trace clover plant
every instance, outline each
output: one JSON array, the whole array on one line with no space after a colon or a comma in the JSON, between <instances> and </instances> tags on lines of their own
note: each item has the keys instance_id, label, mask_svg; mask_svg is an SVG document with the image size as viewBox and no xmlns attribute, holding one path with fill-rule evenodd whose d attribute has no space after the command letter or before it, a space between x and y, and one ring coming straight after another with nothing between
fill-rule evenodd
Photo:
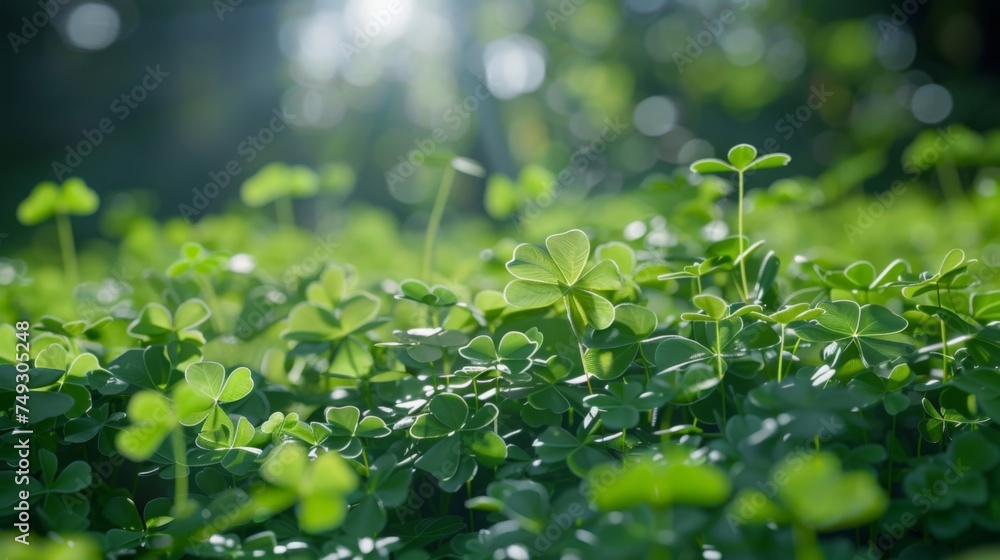
<instances>
[{"instance_id":1,"label":"clover plant","mask_svg":"<svg viewBox=\"0 0 1000 560\"><path fill-rule=\"evenodd\" d=\"M960 251L868 261L802 251L790 259L770 242L752 241L742 225L746 174L787 164L789 157L739 145L723 160L698 160L694 173L737 173L739 204L736 236L710 236L701 228L717 218L725 183L709 179L693 189L687 170L647 181L638 190L648 204L620 224L616 212L529 221L468 255L478 236L437 236L456 172L482 175L478 164L449 155L423 240L378 227L385 217L358 212L363 231L346 227L335 250L298 247L303 234L286 215L277 226L225 215L196 225L136 226L123 241L122 260L144 262L144 271L110 299L126 301L111 314L78 318L73 305L73 246L65 244L66 276L42 296L27 298L33 274L42 288L54 281L26 265L0 296L0 339L0 458L0 517L15 530L20 510L30 511L31 555L49 558L471 558L769 558L845 560L856 558L988 558L1000 524L1000 295L986 259ZM243 194L247 204L287 207L291 197L312 196L323 182L352 183L344 168L314 173L275 165L246 181ZM96 199L79 181L38 187L18 212L24 223L96 212ZM547 188L542 168L528 168L514 181L493 175L485 199L491 216L508 220ZM12 537L0 545L0 556L25 557ZM240 254L255 256L256 267L240 266ZM105 262L88 248L88 263ZM31 450L20 453L29 428Z\"/></svg>"}]
</instances>

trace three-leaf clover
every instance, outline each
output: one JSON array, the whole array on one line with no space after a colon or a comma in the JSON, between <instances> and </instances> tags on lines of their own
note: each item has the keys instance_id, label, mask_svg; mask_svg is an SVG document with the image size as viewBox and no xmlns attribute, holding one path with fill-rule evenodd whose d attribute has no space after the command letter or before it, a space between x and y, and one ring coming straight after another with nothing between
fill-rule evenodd
<instances>
[{"instance_id":1,"label":"three-leaf clover","mask_svg":"<svg viewBox=\"0 0 1000 560\"><path fill-rule=\"evenodd\" d=\"M563 299L572 325L579 338L583 337L585 326L601 329L607 328L614 321L614 308L611 302L596 292L618 290L623 286L617 266L613 260L604 260L588 270L587 265L590 255L590 241L586 234L578 229L549 236L545 241L545 249L529 244L521 244L515 248L512 260L507 263L506 268L516 279L507 284L503 295L510 305L528 308L545 307Z\"/></svg>"},{"instance_id":2,"label":"three-leaf clover","mask_svg":"<svg viewBox=\"0 0 1000 560\"><path fill-rule=\"evenodd\" d=\"M260 468L260 476L273 486L255 495L255 501L261 504L263 511L277 512L295 504L300 528L303 532L314 534L334 529L342 524L348 512L346 496L357 487L358 479L353 469L337 453L330 451L321 453L311 461L305 448L298 443L286 441L274 449Z\"/></svg>"},{"instance_id":3,"label":"three-leaf clover","mask_svg":"<svg viewBox=\"0 0 1000 560\"><path fill-rule=\"evenodd\" d=\"M69 219L69 215L86 216L94 214L99 206L99 196L79 178L73 177L63 182L61 186L49 181L39 183L27 198L17 208L17 219L25 226L36 225L55 216L59 235L59 242L66 274L70 285L76 285L78 278L76 252L71 223Z\"/></svg>"},{"instance_id":4,"label":"three-leaf clover","mask_svg":"<svg viewBox=\"0 0 1000 560\"><path fill-rule=\"evenodd\" d=\"M621 304L614 309L614 321L605 329L595 330L586 337L584 344L587 348L583 359L586 372L602 380L608 380L616 378L623 374L638 356L643 342L653 333L657 325L656 315L647 308L633 304Z\"/></svg>"},{"instance_id":5,"label":"three-leaf clover","mask_svg":"<svg viewBox=\"0 0 1000 560\"><path fill-rule=\"evenodd\" d=\"M99 197L83 180L77 177L70 177L60 185L50 181L42 182L35 186L28 198L21 202L17 209L17 218L23 225L30 226L43 222L53 217L74 215L87 216L95 213L99 206Z\"/></svg>"},{"instance_id":6,"label":"three-leaf clover","mask_svg":"<svg viewBox=\"0 0 1000 560\"><path fill-rule=\"evenodd\" d=\"M228 253L220 251L214 252L208 250L198 243L189 242L182 244L180 257L167 268L166 273L172 279L188 273L197 276L207 276L225 268L229 261Z\"/></svg>"},{"instance_id":7,"label":"three-leaf clover","mask_svg":"<svg viewBox=\"0 0 1000 560\"><path fill-rule=\"evenodd\" d=\"M157 450L166 438L177 425L178 420L170 401L158 391L145 390L137 393L130 399L125 414L131 424L116 435L116 445L120 453L128 459L139 462L150 458Z\"/></svg>"},{"instance_id":8,"label":"three-leaf clover","mask_svg":"<svg viewBox=\"0 0 1000 560\"><path fill-rule=\"evenodd\" d=\"M792 323L791 328L799 338L808 342L822 342L835 344L838 354L852 346L856 347L865 366L870 367L889 361L902 355L910 349L909 345L898 340L893 336L905 330L908 324L906 320L883 306L872 304L861 306L854 301L843 300L831 302L822 302L816 308L825 310L823 314L807 323Z\"/></svg>"},{"instance_id":9,"label":"three-leaf clover","mask_svg":"<svg viewBox=\"0 0 1000 560\"><path fill-rule=\"evenodd\" d=\"M532 363L532 359L541 344L542 335L534 328L527 333L514 331L506 333L501 339L498 346L489 335L480 335L473 339L465 346L459 349L460 354L471 362L471 366L464 367L462 371L470 374L475 380L484 376L497 377L520 374L528 369Z\"/></svg>"},{"instance_id":10,"label":"three-leaf clover","mask_svg":"<svg viewBox=\"0 0 1000 560\"><path fill-rule=\"evenodd\" d=\"M727 156L728 162L718 159L711 158L698 160L692 163L690 167L691 171L698 173L721 173L734 172L738 174L738 227L739 255L744 256L744 230L743 226L744 184L744 176L746 172L769 168L779 167L787 165L791 159L789 155L782 153L767 154L759 157L756 148L748 144L739 144L731 148ZM739 262L741 273L743 292L745 298L749 296L748 285L746 275L745 258Z\"/></svg>"},{"instance_id":11,"label":"three-leaf clover","mask_svg":"<svg viewBox=\"0 0 1000 560\"><path fill-rule=\"evenodd\" d=\"M272 202L276 202L276 211L279 223L285 226L294 226L294 217L291 199L314 196L319 192L321 185L320 176L314 171L304 166L289 166L280 162L275 162L265 166L242 183L240 195L244 203L252 207L260 207Z\"/></svg>"},{"instance_id":12,"label":"three-leaf clover","mask_svg":"<svg viewBox=\"0 0 1000 560\"><path fill-rule=\"evenodd\" d=\"M244 398L252 391L254 384L250 370L245 367L238 367L227 376L225 368L221 363L208 361L191 364L187 368L184 375L186 383L175 387L174 396L177 405L178 419L181 424L187 426L195 426L207 420L204 430L215 430L222 421L220 417L225 415L220 408L221 404L235 402Z\"/></svg>"},{"instance_id":13,"label":"three-leaf clover","mask_svg":"<svg viewBox=\"0 0 1000 560\"><path fill-rule=\"evenodd\" d=\"M166 307L158 303L152 302L143 307L138 316L128 327L128 332L131 336L146 341L163 341L171 339L182 341L193 341L203 345L206 341L204 335L196 328L211 317L211 312L206 304L199 299L190 299L181 304L173 314Z\"/></svg>"},{"instance_id":14,"label":"three-leaf clover","mask_svg":"<svg viewBox=\"0 0 1000 560\"><path fill-rule=\"evenodd\" d=\"M759 523L769 522L788 523L793 521L812 531L834 531L861 525L881 517L888 505L888 497L872 474L867 471L844 472L836 455L828 452L818 452L805 457L789 457L774 466L772 473L777 489L776 502L756 489L745 490L734 499L731 506L735 512L742 503L762 504L747 521Z\"/></svg>"},{"instance_id":15,"label":"three-leaf clover","mask_svg":"<svg viewBox=\"0 0 1000 560\"><path fill-rule=\"evenodd\" d=\"M350 280L346 271L340 267L333 266L326 269L318 280L309 284L306 290L307 301L300 304L293 308L289 316L288 327L282 334L283 338L303 342L318 342L335 341L370 327L377 317L381 302L372 295L363 292L349 297L347 291Z\"/></svg>"},{"instance_id":16,"label":"three-leaf clover","mask_svg":"<svg viewBox=\"0 0 1000 560\"><path fill-rule=\"evenodd\" d=\"M331 433L326 441L330 449L339 452L343 457L354 458L361 454L363 449L361 438L381 438L389 435L391 431L382 419L376 416L366 416L362 418L360 410L354 406L346 406L342 407L328 407L324 414Z\"/></svg>"}]
</instances>

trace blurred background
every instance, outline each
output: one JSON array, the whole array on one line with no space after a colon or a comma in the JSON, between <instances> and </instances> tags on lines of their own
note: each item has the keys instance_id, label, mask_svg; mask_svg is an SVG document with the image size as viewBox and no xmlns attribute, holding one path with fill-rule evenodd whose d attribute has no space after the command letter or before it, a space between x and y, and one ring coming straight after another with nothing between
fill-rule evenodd
<instances>
[{"instance_id":1,"label":"blurred background","mask_svg":"<svg viewBox=\"0 0 1000 560\"><path fill-rule=\"evenodd\" d=\"M447 160L455 153L479 163L459 170L445 216L440 274L456 282L470 271L455 270L448 255L475 254L489 247L502 260L505 246L579 225L665 251L732 233L732 178L701 178L686 171L695 158L722 156L739 141L793 156L786 169L762 171L749 179L748 232L769 242L786 261L800 253L836 261L865 257L880 267L897 255L936 264L948 249L961 246L974 258L994 258L1000 149L995 22L1000 6L990 1L603 0L322 0L271 2L256 0L178 0L164 3L115 0L44 0L3 2L5 88L0 164L4 170L2 256L59 266L52 227L22 228L14 218L16 206L38 182L78 176L101 195L101 212L73 221L84 255L83 278L100 279L130 255L145 265L158 250L172 260L180 243L192 238L233 253L248 249L256 221L273 210L244 205L238 187L273 161L308 166L320 177L320 194L295 201L295 221L309 232L298 253L310 254L318 237L343 246L343 261L362 254L373 273L408 270L407 247L417 247ZM273 258L275 271L303 257Z\"/></svg>"}]
</instances>

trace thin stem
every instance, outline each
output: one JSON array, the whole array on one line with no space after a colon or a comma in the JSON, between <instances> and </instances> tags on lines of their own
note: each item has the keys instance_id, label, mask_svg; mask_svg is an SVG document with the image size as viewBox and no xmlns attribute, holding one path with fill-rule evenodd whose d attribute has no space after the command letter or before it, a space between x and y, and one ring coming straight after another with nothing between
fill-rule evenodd
<instances>
[{"instance_id":1,"label":"thin stem","mask_svg":"<svg viewBox=\"0 0 1000 560\"><path fill-rule=\"evenodd\" d=\"M948 368L948 349L945 323L943 317L939 317L940 325L940 333L942 344L942 373L943 381L947 381L949 379ZM941 301L940 284L935 284L936 292L937 306L941 308Z\"/></svg>"},{"instance_id":2,"label":"thin stem","mask_svg":"<svg viewBox=\"0 0 1000 560\"><path fill-rule=\"evenodd\" d=\"M720 325L719 321L715 321L716 345L717 370L720 381L719 386L722 398L722 415L723 423L725 423L727 418L726 405L726 395L723 381L724 373L721 349L721 338Z\"/></svg>"},{"instance_id":3,"label":"thin stem","mask_svg":"<svg viewBox=\"0 0 1000 560\"><path fill-rule=\"evenodd\" d=\"M172 436L172 441L175 464L175 514L179 517L185 515L187 511L188 481L186 462L186 447L183 432L181 428L173 429Z\"/></svg>"},{"instance_id":4,"label":"thin stem","mask_svg":"<svg viewBox=\"0 0 1000 560\"><path fill-rule=\"evenodd\" d=\"M449 165L445 169L437 194L427 228L425 237L423 261L423 279L429 280L432 267L433 252L435 240L443 215L454 179L455 175L455 169Z\"/></svg>"},{"instance_id":5,"label":"thin stem","mask_svg":"<svg viewBox=\"0 0 1000 560\"><path fill-rule=\"evenodd\" d=\"M893 482L893 461L891 449L892 449L892 444L895 438L896 424L897 416L893 414L891 429L885 449L889 450L888 457L888 472L886 489L891 495Z\"/></svg>"},{"instance_id":6,"label":"thin stem","mask_svg":"<svg viewBox=\"0 0 1000 560\"><path fill-rule=\"evenodd\" d=\"M741 170L738 174L739 179L738 206L738 225L739 253L742 257L744 250L744 228L743 224L744 204L744 175ZM744 301L748 301L749 293L746 272L745 259L740 259L740 269L743 289Z\"/></svg>"},{"instance_id":7,"label":"thin stem","mask_svg":"<svg viewBox=\"0 0 1000 560\"><path fill-rule=\"evenodd\" d=\"M585 348L582 342L582 331L586 328L578 329L574 320L570 301L568 297L564 297L563 301L566 308L567 316L572 331L577 336L579 353L589 394L593 394L593 391L589 374L586 369L585 356Z\"/></svg>"},{"instance_id":8,"label":"thin stem","mask_svg":"<svg viewBox=\"0 0 1000 560\"><path fill-rule=\"evenodd\" d=\"M695 276L698 293L699 295L703 294L703 288L701 278L701 276Z\"/></svg>"},{"instance_id":9,"label":"thin stem","mask_svg":"<svg viewBox=\"0 0 1000 560\"><path fill-rule=\"evenodd\" d=\"M469 526L471 531L475 531L474 513L474 509L468 508L469 522ZM467 499L472 500L472 492L471 479L466 481Z\"/></svg>"},{"instance_id":10,"label":"thin stem","mask_svg":"<svg viewBox=\"0 0 1000 560\"><path fill-rule=\"evenodd\" d=\"M783 355L785 347L785 339L786 335L785 330L785 325L782 324L780 330L780 343L779 348L778 371L778 375L777 379L780 384L783 376Z\"/></svg>"},{"instance_id":11,"label":"thin stem","mask_svg":"<svg viewBox=\"0 0 1000 560\"><path fill-rule=\"evenodd\" d=\"M818 545L815 531L798 523L793 523L793 539L795 554L795 560L823 560L823 555Z\"/></svg>"},{"instance_id":12,"label":"thin stem","mask_svg":"<svg viewBox=\"0 0 1000 560\"><path fill-rule=\"evenodd\" d=\"M945 321L941 318L940 323L940 331L942 343L942 355L943 377L943 381L949 381L949 372L948 363L949 361L948 350Z\"/></svg>"},{"instance_id":13,"label":"thin stem","mask_svg":"<svg viewBox=\"0 0 1000 560\"><path fill-rule=\"evenodd\" d=\"M960 178L954 163L950 158L945 158L936 168L938 178L945 198L951 201L959 201L964 200L964 194Z\"/></svg>"},{"instance_id":14,"label":"thin stem","mask_svg":"<svg viewBox=\"0 0 1000 560\"><path fill-rule=\"evenodd\" d=\"M211 312L211 322L215 330L220 334L226 332L226 326L222 316L221 309L217 295L209 279L202 276L195 275L195 281L204 294Z\"/></svg>"},{"instance_id":15,"label":"thin stem","mask_svg":"<svg viewBox=\"0 0 1000 560\"><path fill-rule=\"evenodd\" d=\"M437 377L435 364L432 360L429 364L430 366L433 385L434 392L438 390L438 379Z\"/></svg>"},{"instance_id":16,"label":"thin stem","mask_svg":"<svg viewBox=\"0 0 1000 560\"><path fill-rule=\"evenodd\" d=\"M56 214L56 221L64 268L69 284L74 286L79 282L78 271L78 267L74 239L71 223L68 215L62 214Z\"/></svg>"},{"instance_id":17,"label":"thin stem","mask_svg":"<svg viewBox=\"0 0 1000 560\"><path fill-rule=\"evenodd\" d=\"M479 395L477 379L473 377L472 384L474 395L474 399L475 409L477 413L479 410L479 402L480 398Z\"/></svg>"},{"instance_id":18,"label":"thin stem","mask_svg":"<svg viewBox=\"0 0 1000 560\"><path fill-rule=\"evenodd\" d=\"M276 221L283 228L288 228L290 229L295 227L295 222L294 211L292 201L289 197L281 197L275 200Z\"/></svg>"}]
</instances>

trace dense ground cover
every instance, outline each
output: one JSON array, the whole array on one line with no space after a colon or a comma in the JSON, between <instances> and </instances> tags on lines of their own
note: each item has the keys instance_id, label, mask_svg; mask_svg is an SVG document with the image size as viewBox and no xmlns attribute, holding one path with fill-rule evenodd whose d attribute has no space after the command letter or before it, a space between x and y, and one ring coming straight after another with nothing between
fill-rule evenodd
<instances>
[{"instance_id":1,"label":"dense ground cover","mask_svg":"<svg viewBox=\"0 0 1000 560\"><path fill-rule=\"evenodd\" d=\"M97 212L98 198L79 180L38 188L18 212L26 226L55 217L64 264L52 266L39 248L24 261L5 260L1 351L4 459L13 469L0 475L5 528L14 525L21 500L30 508L33 547L3 544L10 557L86 558L91 556L345 558L932 558L993 558L997 551L970 552L1000 532L1000 437L990 419L1000 414L1000 291L993 290L996 262L945 249L961 226L930 227L926 255L903 254L890 262L853 261L869 246L901 246L899 211L911 221L946 219L917 192L827 210L812 196L823 191L802 179L744 196L745 183L779 175L788 158L739 145L723 160L703 160L633 191L599 198L581 207L563 203L575 193L545 193L552 179L532 168L516 179L490 178L486 207L496 218L513 218L516 233L498 239L486 220L460 220L436 235L455 172L479 173L474 163L459 159L447 168L439 209L431 211L425 244L398 233L394 219L376 210L355 209L318 236L293 227L287 210L280 226L238 211L191 225L179 220L161 226L137 213L105 209L108 242L92 241L77 260L68 216ZM281 191L263 172L243 193L253 207L316 194L312 189ZM18 482L18 405L30 408L30 467ZM982 190L942 211L959 215L969 206L996 207L995 191ZM720 203L732 189L734 207L727 230ZM56 247L54 238L41 237L36 247Z\"/></svg>"}]
</instances>

